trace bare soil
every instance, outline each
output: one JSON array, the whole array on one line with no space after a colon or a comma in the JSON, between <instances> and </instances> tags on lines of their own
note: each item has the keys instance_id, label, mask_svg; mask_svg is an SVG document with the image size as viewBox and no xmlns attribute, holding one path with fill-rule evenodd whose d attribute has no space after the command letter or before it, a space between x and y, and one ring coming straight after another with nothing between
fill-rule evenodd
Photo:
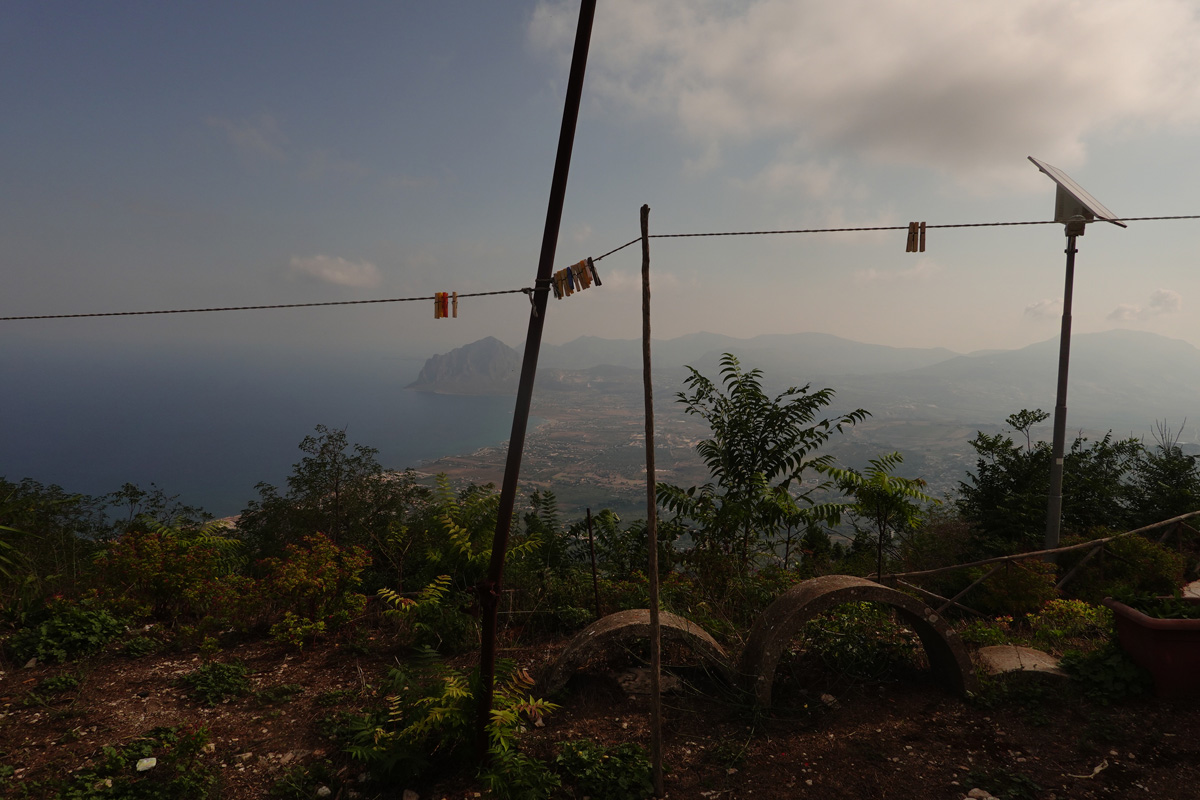
<instances>
[{"instance_id":1,"label":"bare soil","mask_svg":"<svg viewBox=\"0 0 1200 800\"><path fill-rule=\"evenodd\" d=\"M671 798L914 798L955 800L978 788L1004 798L1146 798L1180 800L1200 799L1200 701L1168 702L1149 697L1112 706L1097 705L1062 689L1017 691L1000 703L967 702L932 684L922 670L878 682L849 682L827 674L807 689L780 685L778 708L763 714L699 672L684 667L681 688L664 696L666 792ZM244 640L215 656L247 663L255 690L296 683L302 691L278 703L247 695L208 709L187 698L177 679L203 663L196 653L160 653L129 660L114 646L96 657L63 666L5 667L0 680L0 764L14 769L0 794L19 798L23 782L68 774L94 761L103 746L124 744L156 726L207 725L216 749L205 755L220 771L220 797L234 800L267 797L280 776L299 765L332 758L343 782L333 797L398 797L408 788L423 798L478 798L484 791L465 774L432 786L393 787L382 793L356 781L361 768L344 758L323 734L321 720L335 711L363 709L381 676L398 654L382 635L367 651L331 641L298 655L266 642ZM521 747L531 754L552 759L559 743L583 738L607 745L631 741L649 746L649 700L616 679L612 663L577 676L559 700L561 708L524 736ZM565 640L506 648L503 654L537 675L549 667ZM25 704L39 681L66 671L82 678L80 686L46 703Z\"/></svg>"}]
</instances>

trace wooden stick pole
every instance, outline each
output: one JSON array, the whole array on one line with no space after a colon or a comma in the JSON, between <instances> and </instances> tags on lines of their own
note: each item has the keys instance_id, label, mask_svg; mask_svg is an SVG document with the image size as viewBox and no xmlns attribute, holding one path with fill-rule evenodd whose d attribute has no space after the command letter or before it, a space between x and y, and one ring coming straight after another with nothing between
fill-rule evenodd
<instances>
[{"instance_id":1,"label":"wooden stick pole","mask_svg":"<svg viewBox=\"0 0 1200 800\"><path fill-rule=\"evenodd\" d=\"M594 540L592 516L590 510L590 506L586 510L586 521L588 536L593 584L595 609L595 616L597 620L601 618L601 605L598 581L598 574Z\"/></svg>"},{"instance_id":2,"label":"wooden stick pole","mask_svg":"<svg viewBox=\"0 0 1200 800\"><path fill-rule=\"evenodd\" d=\"M648 566L651 655L651 758L655 797L664 797L663 772L661 685L661 639L659 612L659 583L656 498L655 444L651 364L650 271L648 221L650 209L648 205L642 205L640 215L642 242L643 378L645 402L645 437L646 459Z\"/></svg>"},{"instance_id":3,"label":"wooden stick pole","mask_svg":"<svg viewBox=\"0 0 1200 800\"><path fill-rule=\"evenodd\" d=\"M521 464L553 267L581 98L596 4L596 0L584 0L581 4L554 169L529 323L517 392L516 405L502 485L488 575L476 588L481 617L480 686L475 727L476 749L481 762L487 762L489 743L487 729L491 719L496 659L499 598Z\"/></svg>"}]
</instances>

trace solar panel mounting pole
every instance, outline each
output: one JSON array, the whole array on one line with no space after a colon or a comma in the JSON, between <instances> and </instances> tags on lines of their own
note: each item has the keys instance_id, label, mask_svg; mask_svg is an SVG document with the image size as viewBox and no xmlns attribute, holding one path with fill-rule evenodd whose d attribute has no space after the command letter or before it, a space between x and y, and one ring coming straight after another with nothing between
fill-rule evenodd
<instances>
[{"instance_id":1,"label":"solar panel mounting pole","mask_svg":"<svg viewBox=\"0 0 1200 800\"><path fill-rule=\"evenodd\" d=\"M1030 156L1029 160L1057 184L1054 221L1064 223L1067 240L1067 257L1055 412L1051 470L1044 547L1048 550L1058 547L1061 524L1062 494L1067 409L1066 404L1070 343L1074 269L1077 237L1083 235L1087 224L1095 220L1107 221L1124 228L1126 225L1060 169Z\"/></svg>"}]
</instances>

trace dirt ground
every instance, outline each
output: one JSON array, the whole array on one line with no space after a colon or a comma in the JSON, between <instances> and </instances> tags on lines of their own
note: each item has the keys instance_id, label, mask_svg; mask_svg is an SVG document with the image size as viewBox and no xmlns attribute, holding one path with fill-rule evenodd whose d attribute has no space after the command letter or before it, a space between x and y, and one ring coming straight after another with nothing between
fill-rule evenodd
<instances>
[{"instance_id":1,"label":"dirt ground","mask_svg":"<svg viewBox=\"0 0 1200 800\"><path fill-rule=\"evenodd\" d=\"M1059 688L1022 690L1003 702L966 702L931 684L922 670L881 681L845 681L828 674L804 685L777 684L778 708L763 714L700 672L683 668L681 688L664 695L666 790L670 798L889 798L933 800L964 798L972 788L1011 798L1153 798L1157 800L1200 799L1200 701L1168 702L1149 697L1112 706L1093 704ZM365 652L330 642L298 655L262 641L234 644L216 657L245 661L255 690L294 685L296 693L276 703L251 695L205 708L187 698L176 680L202 663L198 654L161 653L130 660L113 647L90 659L62 666L6 666L0 680L0 765L11 773L0 785L3 796L20 797L22 783L76 771L94 760L104 745L122 745L156 726L205 725L215 746L204 756L220 769L220 797L238 800L267 797L278 778L296 766L332 757L342 775L335 797L401 797L407 788L423 799L481 797L480 785L462 777L434 786L395 787L381 793L357 782L359 768L342 758L321 731L320 721L334 711L362 709L371 686L397 656L388 646ZM521 740L524 751L552 758L558 743L584 738L608 745L630 741L649 745L649 700L615 677L626 665L608 664L577 676L558 700L562 706ZM564 640L507 649L503 654L536 675L548 668ZM29 695L41 680L66 672L81 678L79 687L49 700L29 704Z\"/></svg>"}]
</instances>

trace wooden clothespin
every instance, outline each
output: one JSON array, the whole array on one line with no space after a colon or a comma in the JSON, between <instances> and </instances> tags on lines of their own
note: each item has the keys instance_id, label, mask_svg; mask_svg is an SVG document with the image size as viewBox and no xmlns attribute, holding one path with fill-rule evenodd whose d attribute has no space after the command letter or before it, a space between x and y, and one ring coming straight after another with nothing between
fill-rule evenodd
<instances>
[{"instance_id":1,"label":"wooden clothespin","mask_svg":"<svg viewBox=\"0 0 1200 800\"><path fill-rule=\"evenodd\" d=\"M434 297L435 305L435 319L440 319L442 315L441 312L441 300L440 293L435 293Z\"/></svg>"},{"instance_id":2,"label":"wooden clothespin","mask_svg":"<svg viewBox=\"0 0 1200 800\"><path fill-rule=\"evenodd\" d=\"M452 313L454 318L457 318L458 312L458 296L456 290L452 295Z\"/></svg>"},{"instance_id":3,"label":"wooden clothespin","mask_svg":"<svg viewBox=\"0 0 1200 800\"><path fill-rule=\"evenodd\" d=\"M586 259L588 270L596 286L603 286L594 265L593 259L590 257Z\"/></svg>"},{"instance_id":4,"label":"wooden clothespin","mask_svg":"<svg viewBox=\"0 0 1200 800\"><path fill-rule=\"evenodd\" d=\"M926 222L910 222L908 226L908 235L906 247L906 252L925 252L925 244Z\"/></svg>"}]
</instances>

